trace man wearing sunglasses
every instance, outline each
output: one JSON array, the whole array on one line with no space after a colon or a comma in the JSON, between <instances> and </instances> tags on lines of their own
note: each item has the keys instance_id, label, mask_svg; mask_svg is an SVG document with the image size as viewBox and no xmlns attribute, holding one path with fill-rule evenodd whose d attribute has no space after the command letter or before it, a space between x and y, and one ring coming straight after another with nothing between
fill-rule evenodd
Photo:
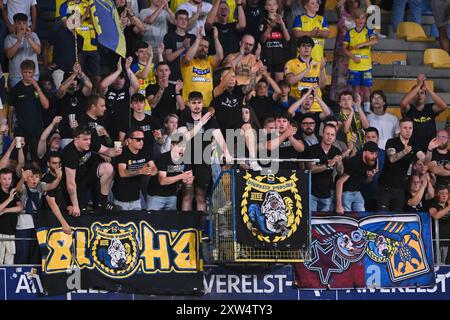
<instances>
[{"instance_id":1,"label":"man wearing sunglasses","mask_svg":"<svg viewBox=\"0 0 450 320\"><path fill-rule=\"evenodd\" d=\"M143 176L151 176L156 175L157 171L156 167L153 161L149 158L148 154L144 149L144 139L145 141L144 131L138 127L133 127L127 134L127 146L123 147L123 152L116 160L116 165L117 173L115 176L114 182L112 190L114 197L114 203L118 206L127 211L132 210L141 210L140 192L141 180Z\"/></svg>"},{"instance_id":2,"label":"man wearing sunglasses","mask_svg":"<svg viewBox=\"0 0 450 320\"><path fill-rule=\"evenodd\" d=\"M426 152L428 144L436 135L436 124L435 119L438 114L446 110L447 104L440 96L435 93L426 81L426 78L424 74L420 74L417 78L417 85L412 88L410 92L405 95L400 103L402 116L412 119L413 123L413 134L411 138L411 144L417 146L419 150ZM434 103L426 103L428 94Z\"/></svg>"}]
</instances>

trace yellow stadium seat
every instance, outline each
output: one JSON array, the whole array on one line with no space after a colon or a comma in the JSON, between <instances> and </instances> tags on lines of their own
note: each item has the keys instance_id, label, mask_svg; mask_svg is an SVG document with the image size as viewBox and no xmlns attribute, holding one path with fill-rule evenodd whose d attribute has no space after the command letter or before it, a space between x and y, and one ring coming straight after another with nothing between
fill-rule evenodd
<instances>
[{"instance_id":1,"label":"yellow stadium seat","mask_svg":"<svg viewBox=\"0 0 450 320\"><path fill-rule=\"evenodd\" d=\"M330 25L329 29L330 33L329 37L327 38L332 39L337 37L338 29L337 25Z\"/></svg>"},{"instance_id":2,"label":"yellow stadium seat","mask_svg":"<svg viewBox=\"0 0 450 320\"><path fill-rule=\"evenodd\" d=\"M404 39L407 41L422 42L432 42L437 41L432 37L428 37L425 33L421 25L413 22L402 22L398 25L397 32L397 38Z\"/></svg>"},{"instance_id":3,"label":"yellow stadium seat","mask_svg":"<svg viewBox=\"0 0 450 320\"><path fill-rule=\"evenodd\" d=\"M327 0L325 6L325 10L332 10L336 9L337 5L337 0Z\"/></svg>"},{"instance_id":4,"label":"yellow stadium seat","mask_svg":"<svg viewBox=\"0 0 450 320\"><path fill-rule=\"evenodd\" d=\"M376 52L372 52L372 60L373 64L385 65L400 64L406 64L407 58L407 54L404 52L400 52L380 51L374 51ZM335 53L327 51L329 52L325 52L325 56L328 62L333 62L334 60L334 54Z\"/></svg>"},{"instance_id":5,"label":"yellow stadium seat","mask_svg":"<svg viewBox=\"0 0 450 320\"><path fill-rule=\"evenodd\" d=\"M383 90L384 92L395 93L406 93L410 91L417 83L417 79L374 79L373 84L372 91L379 90ZM434 90L434 84L433 80L426 80L428 85L431 90Z\"/></svg>"},{"instance_id":6,"label":"yellow stadium seat","mask_svg":"<svg viewBox=\"0 0 450 320\"><path fill-rule=\"evenodd\" d=\"M448 53L441 49L426 49L424 53L424 64L433 68L450 68L450 57Z\"/></svg>"}]
</instances>

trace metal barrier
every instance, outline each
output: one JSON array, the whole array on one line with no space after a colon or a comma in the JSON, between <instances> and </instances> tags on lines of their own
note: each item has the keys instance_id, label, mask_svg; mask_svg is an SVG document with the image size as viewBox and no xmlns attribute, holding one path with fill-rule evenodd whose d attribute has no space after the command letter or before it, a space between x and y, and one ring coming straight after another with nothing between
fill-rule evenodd
<instances>
[{"instance_id":1,"label":"metal barrier","mask_svg":"<svg viewBox=\"0 0 450 320\"><path fill-rule=\"evenodd\" d=\"M440 239L439 230L439 221L441 220L432 219L434 220L434 224L435 236L433 239L433 243L435 244L434 251L435 249L435 255L434 260L435 266L437 266L446 265L445 260L446 255L450 254L450 250L447 249L450 247L450 245L446 245L443 247L441 247L441 242L445 241L450 243L450 239ZM442 260L441 258L441 254L444 253L445 255Z\"/></svg>"}]
</instances>

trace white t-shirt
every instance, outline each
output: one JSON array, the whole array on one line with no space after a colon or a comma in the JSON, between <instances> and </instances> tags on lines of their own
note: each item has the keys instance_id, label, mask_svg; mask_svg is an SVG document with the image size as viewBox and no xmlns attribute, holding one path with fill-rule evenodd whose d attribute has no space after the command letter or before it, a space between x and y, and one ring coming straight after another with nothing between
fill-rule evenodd
<instances>
[{"instance_id":1,"label":"white t-shirt","mask_svg":"<svg viewBox=\"0 0 450 320\"><path fill-rule=\"evenodd\" d=\"M34 79L37 80L39 79L39 68L37 55L27 40L23 39L21 46L16 53L15 56L9 59L9 81L12 86L14 85L22 79L22 76L20 70L20 65L24 60L28 59L34 61L36 68ZM5 38L4 45L5 49L11 48L16 44L17 40L16 34L10 34ZM32 32L31 37L36 44L41 45L39 38L36 33Z\"/></svg>"},{"instance_id":2,"label":"white t-shirt","mask_svg":"<svg viewBox=\"0 0 450 320\"><path fill-rule=\"evenodd\" d=\"M29 19L29 25L31 25L31 6L33 5L37 5L37 4L36 0L3 0L4 5L7 5L8 17L9 20L12 25L14 23L13 18L14 15L18 13L23 13L27 15Z\"/></svg>"},{"instance_id":3,"label":"white t-shirt","mask_svg":"<svg viewBox=\"0 0 450 320\"><path fill-rule=\"evenodd\" d=\"M384 150L387 140L393 138L397 136L399 132L399 122L397 117L387 112L383 115L379 116L372 113L368 114L368 119L370 127L375 127L379 132L379 144L378 142L379 148Z\"/></svg>"},{"instance_id":4,"label":"white t-shirt","mask_svg":"<svg viewBox=\"0 0 450 320\"><path fill-rule=\"evenodd\" d=\"M212 7L211 3L203 2L202 5L202 12L201 16L197 21L196 25L190 30L187 32L190 34L196 35L199 28L203 30L207 17L208 13L211 11ZM183 9L187 11L189 15L189 18L191 18L193 14L197 12L197 6L192 4L188 2L186 2L177 7L177 11L181 9Z\"/></svg>"}]
</instances>

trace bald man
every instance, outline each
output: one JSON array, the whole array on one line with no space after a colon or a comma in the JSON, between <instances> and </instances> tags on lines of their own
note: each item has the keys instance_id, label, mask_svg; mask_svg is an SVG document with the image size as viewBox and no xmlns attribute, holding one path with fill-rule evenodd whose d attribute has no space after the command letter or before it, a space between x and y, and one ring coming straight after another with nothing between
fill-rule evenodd
<instances>
[{"instance_id":1,"label":"bald man","mask_svg":"<svg viewBox=\"0 0 450 320\"><path fill-rule=\"evenodd\" d=\"M255 40L253 36L248 34L244 34L239 42L240 50L241 51L227 55L222 64L225 67L231 67L235 72L237 85L248 85L250 82L251 68L259 61L261 48L258 43L258 49L256 55L252 53L255 47Z\"/></svg>"}]
</instances>

